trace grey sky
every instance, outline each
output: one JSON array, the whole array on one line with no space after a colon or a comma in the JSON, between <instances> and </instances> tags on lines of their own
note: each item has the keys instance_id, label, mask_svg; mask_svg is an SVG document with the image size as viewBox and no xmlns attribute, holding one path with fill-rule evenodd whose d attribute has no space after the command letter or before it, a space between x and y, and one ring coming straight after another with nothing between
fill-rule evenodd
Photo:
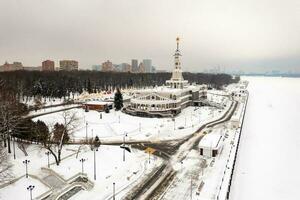
<instances>
[{"instance_id":1,"label":"grey sky","mask_svg":"<svg viewBox=\"0 0 300 200\"><path fill-rule=\"evenodd\" d=\"M6 61L22 61L24 65L40 65L42 60L47 59L55 60L57 65L58 59L75 59L79 61L81 68L87 68L94 64L99 64L108 59L114 63L129 62L132 57L140 60L144 58L151 58L156 67L170 70L173 66L173 60L172 55L175 48L175 38L179 35L182 39L181 50L183 55L182 62L184 70L193 71L200 71L207 68L219 66L229 69L259 70L264 69L288 69L300 71L300 0L294 0L157 0L0 0L0 64Z\"/></svg>"}]
</instances>

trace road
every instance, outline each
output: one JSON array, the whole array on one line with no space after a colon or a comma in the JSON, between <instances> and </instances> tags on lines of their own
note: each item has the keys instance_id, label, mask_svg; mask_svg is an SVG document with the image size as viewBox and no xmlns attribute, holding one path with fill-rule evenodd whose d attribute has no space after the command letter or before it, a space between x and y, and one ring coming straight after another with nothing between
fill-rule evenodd
<instances>
[{"instance_id":1,"label":"road","mask_svg":"<svg viewBox=\"0 0 300 200\"><path fill-rule=\"evenodd\" d=\"M181 162L194 147L194 146L198 144L200 140L203 136L203 132L206 128L210 128L216 125L220 124L229 120L234 112L237 106L237 102L233 101L229 109L223 116L218 119L203 125L198 129L199 130L184 140L167 143L169 142L153 143L143 143L142 146L147 146L154 148L158 151L165 155L170 155L163 157L166 159L164 163L159 170L155 171L152 176L135 190L130 192L132 195L126 197L125 199L139 199L144 200L149 199L157 199L164 191L169 185L173 178L176 173L173 168L174 165Z\"/></svg>"}]
</instances>

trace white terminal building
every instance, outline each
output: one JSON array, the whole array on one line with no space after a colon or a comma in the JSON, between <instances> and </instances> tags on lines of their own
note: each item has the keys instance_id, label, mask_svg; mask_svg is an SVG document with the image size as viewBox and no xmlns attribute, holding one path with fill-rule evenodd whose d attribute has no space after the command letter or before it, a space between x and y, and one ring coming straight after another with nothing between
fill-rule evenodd
<instances>
[{"instance_id":1,"label":"white terminal building","mask_svg":"<svg viewBox=\"0 0 300 200\"><path fill-rule=\"evenodd\" d=\"M172 73L171 79L166 81L166 86L161 86L151 89L136 90L133 95L128 106L123 111L127 113L133 115L149 117L171 117L180 113L183 108L190 106L195 105L195 101L199 101L199 97L204 94L204 87L200 85L192 85L188 83L188 81L183 79L180 58L181 55L179 49L179 38L176 39L177 44L177 48L174 55L175 67Z\"/></svg>"}]
</instances>

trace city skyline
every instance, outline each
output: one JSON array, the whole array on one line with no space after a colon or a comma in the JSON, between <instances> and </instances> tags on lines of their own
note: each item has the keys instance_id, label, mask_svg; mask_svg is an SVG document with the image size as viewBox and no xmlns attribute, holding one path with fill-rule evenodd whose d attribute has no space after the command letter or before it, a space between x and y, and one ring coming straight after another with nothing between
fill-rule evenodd
<instances>
[{"instance_id":1,"label":"city skyline","mask_svg":"<svg viewBox=\"0 0 300 200\"><path fill-rule=\"evenodd\" d=\"M5 31L0 32L0 63L18 61L27 66L39 66L42 61L47 59L54 60L57 66L58 60L69 59L78 60L80 69L87 69L106 60L111 60L115 63L129 62L134 58L140 59L151 58L157 69L171 70L173 66L170 54L174 48L173 39L179 35L182 39L182 52L184 56L182 63L186 71L196 72L219 67L223 68L227 71L234 70L252 71L256 72L277 70L284 71L300 72L300 25L299 3L294 0L287 0L284 4L279 1L264 0L260 1L246 1L240 2L236 0L214 2L189 0L184 2L178 1L123 1L91 1L85 2L77 0L42 2L34 0L25 1L0 1L0 7L5 8L0 15L0 24Z\"/></svg>"}]
</instances>

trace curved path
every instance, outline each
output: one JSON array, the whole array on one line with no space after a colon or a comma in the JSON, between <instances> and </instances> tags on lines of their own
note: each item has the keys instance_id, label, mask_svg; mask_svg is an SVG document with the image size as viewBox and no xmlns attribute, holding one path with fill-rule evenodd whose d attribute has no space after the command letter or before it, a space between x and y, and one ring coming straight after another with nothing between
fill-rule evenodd
<instances>
[{"instance_id":1,"label":"curved path","mask_svg":"<svg viewBox=\"0 0 300 200\"><path fill-rule=\"evenodd\" d=\"M237 106L237 102L233 101L228 111L220 118L216 120L207 123L200 127L197 132L196 132L184 140L179 142L175 145L170 145L174 147L168 150L168 144L164 142L157 144L146 144L149 146L155 147L160 151L164 152L166 151L171 152L172 156L168 159L167 163L154 173L153 177L144 182L137 190L131 192L130 197L126 197L126 199L141 199L143 200L148 199L152 199L159 195L169 184L176 172L173 169L173 163L180 163L187 155L190 151L200 140L204 136L203 131L205 128L209 128L227 121L231 118Z\"/></svg>"}]
</instances>

